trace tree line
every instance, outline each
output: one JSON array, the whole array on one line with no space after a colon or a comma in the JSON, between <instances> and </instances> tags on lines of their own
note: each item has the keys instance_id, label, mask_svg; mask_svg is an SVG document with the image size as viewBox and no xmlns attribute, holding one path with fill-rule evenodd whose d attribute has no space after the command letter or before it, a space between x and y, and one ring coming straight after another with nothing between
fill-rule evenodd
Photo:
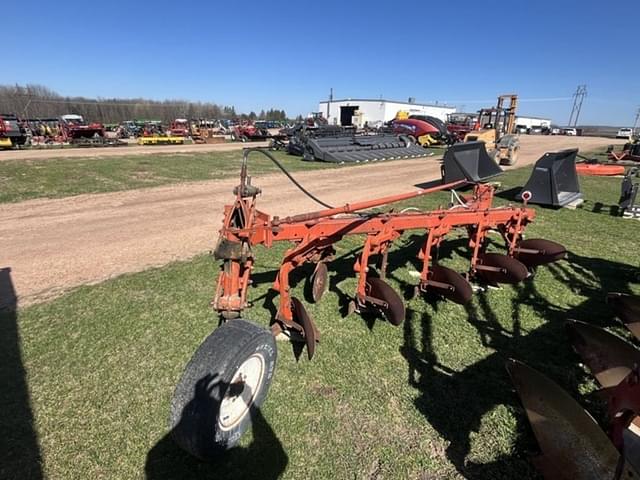
<instances>
[{"instance_id":1,"label":"tree line","mask_svg":"<svg viewBox=\"0 0 640 480\"><path fill-rule=\"evenodd\" d=\"M0 85L0 113L8 113L15 114L24 119L33 119L56 118L65 114L79 114L89 121L96 121L102 123L118 123L125 120L143 119L169 122L177 118L198 119L287 120L286 111L276 109L262 110L259 115L254 112L238 114L233 106L222 106L208 102L194 102L182 100L169 100L159 101L140 98L121 99L117 98L92 98L61 96L56 92L42 85L11 86L7 85Z\"/></svg>"}]
</instances>

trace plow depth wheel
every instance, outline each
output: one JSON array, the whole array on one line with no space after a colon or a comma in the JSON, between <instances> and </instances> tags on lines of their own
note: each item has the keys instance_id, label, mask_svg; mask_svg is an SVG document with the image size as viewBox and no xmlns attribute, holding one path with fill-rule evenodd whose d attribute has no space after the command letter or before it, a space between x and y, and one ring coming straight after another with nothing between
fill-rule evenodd
<instances>
[{"instance_id":1,"label":"plow depth wheel","mask_svg":"<svg viewBox=\"0 0 640 480\"><path fill-rule=\"evenodd\" d=\"M229 320L207 337L197 350L187 365L175 390L170 413L170 426L173 438L179 446L191 454L203 460L212 459L218 454L234 446L251 423L252 411L260 406L266 398L275 368L277 349L271 332L243 319Z\"/></svg>"},{"instance_id":2,"label":"plow depth wheel","mask_svg":"<svg viewBox=\"0 0 640 480\"><path fill-rule=\"evenodd\" d=\"M403 300L400 296L394 289L381 279L376 277L367 278L367 292L369 296L382 302L384 302L385 306L377 306L377 308L391 324L398 326L405 320L405 308Z\"/></svg>"}]
</instances>

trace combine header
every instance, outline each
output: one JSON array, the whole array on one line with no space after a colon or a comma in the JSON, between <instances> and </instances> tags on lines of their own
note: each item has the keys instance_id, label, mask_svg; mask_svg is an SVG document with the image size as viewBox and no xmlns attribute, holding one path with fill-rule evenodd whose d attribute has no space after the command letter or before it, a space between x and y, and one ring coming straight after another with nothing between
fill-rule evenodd
<instances>
[{"instance_id":1,"label":"combine header","mask_svg":"<svg viewBox=\"0 0 640 480\"><path fill-rule=\"evenodd\" d=\"M425 233L422 245L415 254L422 262L420 277L415 287L416 294L428 292L460 304L469 303L473 291L470 281L486 284L512 284L524 280L535 267L564 258L567 251L559 244L543 239L523 239L524 229L535 218L535 211L524 206L493 207L494 187L488 184L474 183L472 192L465 196L452 192L457 201L451 208L426 211L374 212L369 209L441 191L466 186L472 181L484 180L465 178L433 187L387 197L333 207L319 200L301 186L268 151L260 149L244 149L239 185L234 189L235 201L224 208L224 220L214 255L221 265L212 306L220 314L222 323L200 346L187 366L175 391L170 418L173 436L181 447L200 458L210 458L236 444L250 423L250 412L264 401L274 372L277 350L273 337L282 335L306 345L308 359L313 358L321 334L301 300L292 295L290 276L294 270L310 262L315 267L311 280L313 301L319 302L329 285L328 270L334 255L334 244L349 235L365 235L364 245L353 266L358 278L357 287L349 306L351 312L369 312L384 317L391 325L400 325L405 318L404 300L385 280L388 250L405 231L416 231ZM276 164L301 191L325 208L320 210L281 218L257 210L257 198L262 191L251 183L247 162L253 153L263 154ZM279 293L278 311L269 331L242 318L244 310L250 306L248 290L256 261L254 249L259 245L270 247L281 240L292 244L284 255L273 289ZM470 268L463 275L438 263L437 251L450 232L460 229L467 232L470 255ZM504 241L504 253L487 251L489 232L497 232ZM375 274L373 261L378 259L379 267ZM464 151L467 156L469 145L462 145ZM476 172L488 169L475 167Z\"/></svg>"},{"instance_id":2,"label":"combine header","mask_svg":"<svg viewBox=\"0 0 640 480\"><path fill-rule=\"evenodd\" d=\"M320 161L339 163L361 162L424 157L428 154L423 147L413 142L408 136L391 134L361 135L356 135L354 130L336 126L322 125L309 128L305 126L299 127L291 136L288 149L289 153L303 156L304 160L311 161L315 160Z\"/></svg>"}]
</instances>

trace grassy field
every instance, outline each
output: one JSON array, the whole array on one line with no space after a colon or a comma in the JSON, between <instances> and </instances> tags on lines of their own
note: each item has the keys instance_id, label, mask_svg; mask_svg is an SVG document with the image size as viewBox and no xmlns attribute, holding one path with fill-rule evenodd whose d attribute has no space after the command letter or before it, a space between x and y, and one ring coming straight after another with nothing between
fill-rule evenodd
<instances>
[{"instance_id":1,"label":"grassy field","mask_svg":"<svg viewBox=\"0 0 640 480\"><path fill-rule=\"evenodd\" d=\"M214 180L237 175L242 155L240 151L230 152L136 155L109 157L66 158L44 160L20 160L0 162L0 202L16 202L36 198L57 198L86 193L99 193L151 187L168 184L202 180ZM321 162L303 162L301 158L278 152L274 152L287 169L294 171L336 167L335 165ZM266 160L253 163L252 170L255 174L275 171L277 167Z\"/></svg>"},{"instance_id":2,"label":"grassy field","mask_svg":"<svg viewBox=\"0 0 640 480\"><path fill-rule=\"evenodd\" d=\"M572 251L569 260L540 269L533 278L521 284L476 294L469 307L417 298L407 301L407 321L400 327L355 315L341 316L355 285L352 269L354 251L362 242L352 237L338 244L329 291L320 304L307 304L323 336L313 361L295 360L291 345L279 342L278 369L259 421L238 447L214 465L200 463L179 450L167 435L167 417L172 391L187 360L217 322L208 307L218 266L207 256L78 289L55 301L4 314L1 320L0 420L2 428L0 478L104 479L302 478L361 479L524 479L539 478L527 459L535 443L503 364L510 357L521 359L556 380L601 419L603 412L589 375L580 367L564 333L564 321L574 317L624 333L603 301L606 290L639 293L637 245L640 223L610 215L619 193L619 179L583 178L584 209L557 211L539 208L537 221L527 230L529 238L544 237L563 243ZM269 290L285 245L269 250L257 249L256 288L250 292L255 305L245 316L266 325L273 314L276 299ZM398 241L390 256L390 281L401 292L411 291L419 237L407 234ZM443 263L465 270L466 242L453 235L442 250ZM506 202L529 175L530 167L504 174L500 203ZM445 193L407 203L428 208L449 201ZM304 298L303 275L293 291Z\"/></svg>"}]
</instances>

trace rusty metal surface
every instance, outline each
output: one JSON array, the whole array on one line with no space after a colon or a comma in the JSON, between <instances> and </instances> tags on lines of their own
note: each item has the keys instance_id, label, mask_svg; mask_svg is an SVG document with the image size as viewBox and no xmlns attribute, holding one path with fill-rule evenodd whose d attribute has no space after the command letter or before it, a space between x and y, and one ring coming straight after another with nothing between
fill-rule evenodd
<instances>
[{"instance_id":1,"label":"rusty metal surface","mask_svg":"<svg viewBox=\"0 0 640 480\"><path fill-rule=\"evenodd\" d=\"M507 369L523 405L541 451L541 456L535 461L547 479L597 480L634 477L618 477L617 472L620 455L606 435L591 416L566 392L555 383L535 369L515 360L510 360L507 364ZM625 465L625 474L629 473L634 474L630 466Z\"/></svg>"},{"instance_id":2,"label":"rusty metal surface","mask_svg":"<svg viewBox=\"0 0 640 480\"><path fill-rule=\"evenodd\" d=\"M612 305L613 309L616 314L636 338L640 340L640 296L630 295L612 292L607 294L607 300L610 305Z\"/></svg>"},{"instance_id":3,"label":"rusty metal surface","mask_svg":"<svg viewBox=\"0 0 640 480\"><path fill-rule=\"evenodd\" d=\"M401 324L405 318L405 306L403 301L399 294L382 279L375 277L369 277L367 280L367 295L379 301L374 307L381 312L390 323L397 326Z\"/></svg>"},{"instance_id":4,"label":"rusty metal surface","mask_svg":"<svg viewBox=\"0 0 640 480\"><path fill-rule=\"evenodd\" d=\"M518 260L528 267L536 267L541 265L548 264L566 258L567 254L566 248L559 243L543 239L529 239L519 242L514 255Z\"/></svg>"},{"instance_id":5,"label":"rusty metal surface","mask_svg":"<svg viewBox=\"0 0 640 480\"><path fill-rule=\"evenodd\" d=\"M319 302L323 296L327 289L328 285L328 270L327 266L325 262L317 262L312 278L312 287L311 291L313 300L315 302Z\"/></svg>"},{"instance_id":6,"label":"rusty metal surface","mask_svg":"<svg viewBox=\"0 0 640 480\"><path fill-rule=\"evenodd\" d=\"M601 386L605 388L614 387L622 382L636 366L640 365L640 350L625 340L601 328L579 321L569 321L566 326L568 334L575 349Z\"/></svg>"},{"instance_id":7,"label":"rusty metal surface","mask_svg":"<svg viewBox=\"0 0 640 480\"><path fill-rule=\"evenodd\" d=\"M473 293L470 283L459 273L447 267L439 265L433 265L430 269L430 276L426 287L428 291L432 292L456 303L463 305L467 303L471 300Z\"/></svg>"},{"instance_id":8,"label":"rusty metal surface","mask_svg":"<svg viewBox=\"0 0 640 480\"><path fill-rule=\"evenodd\" d=\"M294 314L294 321L302 326L304 334L304 338L307 349L308 359L311 360L314 355L317 341L319 343L319 333L315 324L307 312L302 302L295 297L291 297L293 316Z\"/></svg>"},{"instance_id":9,"label":"rusty metal surface","mask_svg":"<svg viewBox=\"0 0 640 480\"><path fill-rule=\"evenodd\" d=\"M490 283L502 284L514 284L522 281L529 276L529 272L526 266L517 259L502 254L494 253L484 253L479 255L477 268L478 272L478 276Z\"/></svg>"}]
</instances>

